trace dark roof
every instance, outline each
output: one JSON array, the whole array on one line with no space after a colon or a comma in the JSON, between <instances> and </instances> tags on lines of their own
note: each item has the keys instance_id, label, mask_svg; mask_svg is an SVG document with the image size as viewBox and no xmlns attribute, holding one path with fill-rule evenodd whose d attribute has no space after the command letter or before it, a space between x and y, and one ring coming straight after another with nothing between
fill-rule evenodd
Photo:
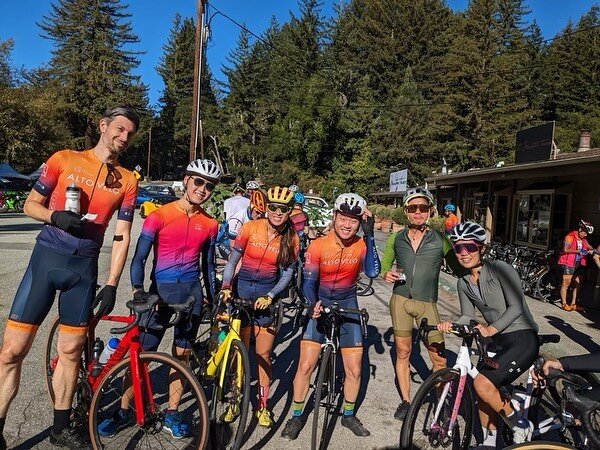
<instances>
[{"instance_id":1,"label":"dark roof","mask_svg":"<svg viewBox=\"0 0 600 450\"><path fill-rule=\"evenodd\" d=\"M563 152L558 153L556 159L561 159L576 158L583 157L600 155L600 148L593 148L591 149L586 151L576 152L567 152L563 153Z\"/></svg>"}]
</instances>

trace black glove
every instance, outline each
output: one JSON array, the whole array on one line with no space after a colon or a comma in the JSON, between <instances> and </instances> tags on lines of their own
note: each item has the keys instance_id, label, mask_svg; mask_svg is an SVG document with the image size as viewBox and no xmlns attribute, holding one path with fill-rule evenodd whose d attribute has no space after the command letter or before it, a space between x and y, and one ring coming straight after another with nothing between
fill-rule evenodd
<instances>
[{"instance_id":1,"label":"black glove","mask_svg":"<svg viewBox=\"0 0 600 450\"><path fill-rule=\"evenodd\" d=\"M66 211L58 210L51 213L51 221L52 225L56 226L69 233L77 237L81 237L83 233L83 230L85 222L81 220L82 216L78 214L71 211Z\"/></svg>"},{"instance_id":2,"label":"black glove","mask_svg":"<svg viewBox=\"0 0 600 450\"><path fill-rule=\"evenodd\" d=\"M367 216L365 220L361 221L361 227L364 235L367 236L373 236L374 234L374 217L372 216Z\"/></svg>"},{"instance_id":3,"label":"black glove","mask_svg":"<svg viewBox=\"0 0 600 450\"><path fill-rule=\"evenodd\" d=\"M105 285L98 293L92 305L92 309L99 305L99 307L95 315L99 317L110 314L114 308L116 299L117 286Z\"/></svg>"}]
</instances>

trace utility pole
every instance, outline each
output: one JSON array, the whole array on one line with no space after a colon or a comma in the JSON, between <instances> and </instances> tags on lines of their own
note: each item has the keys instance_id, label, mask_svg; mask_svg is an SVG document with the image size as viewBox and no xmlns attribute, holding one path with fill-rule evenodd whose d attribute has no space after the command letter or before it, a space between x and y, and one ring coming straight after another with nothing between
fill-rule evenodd
<instances>
[{"instance_id":1,"label":"utility pole","mask_svg":"<svg viewBox=\"0 0 600 450\"><path fill-rule=\"evenodd\" d=\"M149 132L148 142L147 157L147 181L150 181L150 164L151 166L150 158L151 152L152 132L152 128L150 125Z\"/></svg>"},{"instance_id":2,"label":"utility pole","mask_svg":"<svg viewBox=\"0 0 600 450\"><path fill-rule=\"evenodd\" d=\"M204 41L205 4L208 0L197 0L197 14L195 36L195 52L194 75L193 102L193 106L191 118L190 135L190 150L189 161L196 159L198 142L200 143L200 156L203 157L203 141L201 131L201 126L199 126L200 118L200 101L201 97L200 93L201 87L202 65Z\"/></svg>"}]
</instances>

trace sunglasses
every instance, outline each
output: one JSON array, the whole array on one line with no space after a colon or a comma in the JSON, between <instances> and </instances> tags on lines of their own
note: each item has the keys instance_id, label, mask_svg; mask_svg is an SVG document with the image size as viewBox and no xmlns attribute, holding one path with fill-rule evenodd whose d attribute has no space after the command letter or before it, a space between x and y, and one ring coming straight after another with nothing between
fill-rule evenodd
<instances>
[{"instance_id":1,"label":"sunglasses","mask_svg":"<svg viewBox=\"0 0 600 450\"><path fill-rule=\"evenodd\" d=\"M415 213L418 211L417 210L422 213L424 213L429 212L431 208L429 205L418 204L416 205L409 205L405 206L406 211L409 213Z\"/></svg>"},{"instance_id":2,"label":"sunglasses","mask_svg":"<svg viewBox=\"0 0 600 450\"><path fill-rule=\"evenodd\" d=\"M290 212L292 208L288 205L279 204L275 203L268 203L267 205L267 209L275 214L278 210L281 214L286 214Z\"/></svg>"},{"instance_id":3,"label":"sunglasses","mask_svg":"<svg viewBox=\"0 0 600 450\"><path fill-rule=\"evenodd\" d=\"M113 164L107 163L107 174L105 180L105 186L108 187L117 187L115 188L121 187L121 183L119 181L122 177L120 173L115 167ZM113 185L118 183L118 185L113 186Z\"/></svg>"},{"instance_id":4,"label":"sunglasses","mask_svg":"<svg viewBox=\"0 0 600 450\"><path fill-rule=\"evenodd\" d=\"M481 246L475 243L464 243L460 244L454 244L453 249L456 254L460 254L465 250L469 253L474 253L478 252L481 247Z\"/></svg>"},{"instance_id":5,"label":"sunglasses","mask_svg":"<svg viewBox=\"0 0 600 450\"><path fill-rule=\"evenodd\" d=\"M194 185L194 186L199 188L204 186L207 191L212 192L215 188L215 184L205 180L201 178L197 178L191 177L193 181Z\"/></svg>"},{"instance_id":6,"label":"sunglasses","mask_svg":"<svg viewBox=\"0 0 600 450\"><path fill-rule=\"evenodd\" d=\"M342 203L339 207L339 211L345 214L347 214L355 216L361 216L363 212L363 210L360 206L356 205L352 207L351 208L347 201L346 203Z\"/></svg>"}]
</instances>

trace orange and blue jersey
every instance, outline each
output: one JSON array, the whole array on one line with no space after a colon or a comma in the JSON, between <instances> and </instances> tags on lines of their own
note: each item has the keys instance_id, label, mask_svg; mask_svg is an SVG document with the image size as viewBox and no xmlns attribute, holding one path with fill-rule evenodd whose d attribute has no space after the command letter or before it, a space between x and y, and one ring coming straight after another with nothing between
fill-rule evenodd
<instances>
[{"instance_id":1,"label":"orange and blue jersey","mask_svg":"<svg viewBox=\"0 0 600 450\"><path fill-rule=\"evenodd\" d=\"M232 253L223 274L223 288L231 287L236 266L241 257L241 267L237 276L237 292L240 297L246 299L256 298L260 296L269 295L272 299L283 290L289 282L287 272L290 280L294 264L289 267L278 267L277 260L282 236L278 234L270 240L268 236L268 219L260 219L250 221L244 224L234 242ZM299 239L294 233L294 248L293 261L296 261L299 249ZM285 272L285 276L281 273L281 269Z\"/></svg>"},{"instance_id":2,"label":"orange and blue jersey","mask_svg":"<svg viewBox=\"0 0 600 450\"><path fill-rule=\"evenodd\" d=\"M445 230L446 234L450 234L450 233L455 226L459 224L459 222L458 218L454 213L450 212L448 216L448 217L445 218L444 223Z\"/></svg>"},{"instance_id":3,"label":"orange and blue jersey","mask_svg":"<svg viewBox=\"0 0 600 450\"><path fill-rule=\"evenodd\" d=\"M373 236L368 236L363 239L355 235L349 244L345 245L340 241L334 231L327 235L315 240L309 245L305 255L302 289L305 299L312 304L319 300L327 302L356 299L356 284L359 273L363 270L368 277L373 278L378 277L380 270L380 262Z\"/></svg>"},{"instance_id":4,"label":"orange and blue jersey","mask_svg":"<svg viewBox=\"0 0 600 450\"><path fill-rule=\"evenodd\" d=\"M78 238L51 224L45 224L36 241L59 252L91 257L97 256L103 243L104 235L109 222L115 211L118 210L118 220L133 221L137 191L137 181L133 173L117 164L109 164L101 162L92 150L79 151L69 150L62 150L53 154L43 166L41 174L33 189L43 196L47 198L47 207L51 210L65 210L66 187L73 184L80 188L80 210L82 215L88 213L98 215L95 219L86 223L84 227L85 238Z\"/></svg>"},{"instance_id":5,"label":"orange and blue jersey","mask_svg":"<svg viewBox=\"0 0 600 450\"><path fill-rule=\"evenodd\" d=\"M180 283L193 282L199 280L201 257L208 277L210 293L214 296L214 249L218 228L218 222L202 210L189 214L175 201L164 206L154 211L145 219L130 269L131 281L134 288L143 288L144 274L144 267L151 248L154 247L154 261L150 278L158 284L165 283Z\"/></svg>"}]
</instances>

